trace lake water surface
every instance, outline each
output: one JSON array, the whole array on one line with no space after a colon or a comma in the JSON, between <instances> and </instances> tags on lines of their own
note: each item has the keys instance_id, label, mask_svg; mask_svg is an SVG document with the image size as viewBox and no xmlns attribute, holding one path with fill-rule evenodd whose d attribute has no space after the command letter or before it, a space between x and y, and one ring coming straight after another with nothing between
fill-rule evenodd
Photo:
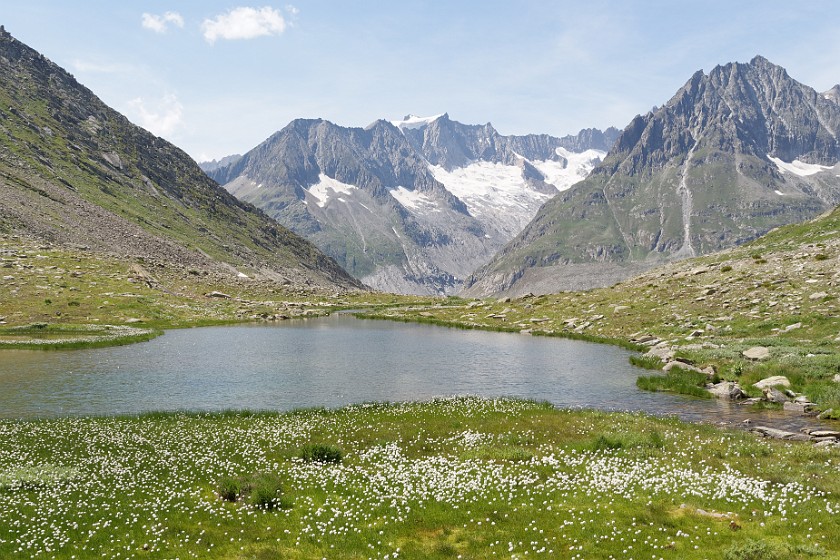
<instances>
[{"instance_id":1,"label":"lake water surface","mask_svg":"<svg viewBox=\"0 0 840 560\"><path fill-rule=\"evenodd\" d=\"M113 348L65 351L0 351L0 418L32 418L71 415L105 415L173 410L210 411L229 409L280 410L319 406L336 407L359 402L420 400L450 395L511 396L546 400L558 406L645 411L661 415L676 415L689 420L738 422L746 417L761 423L794 427L806 421L792 415L749 412L729 403L637 390L634 379L645 372L628 364L629 351L615 347L570 340L503 333L457 330L424 325L364 320L342 315L327 318L293 321L269 326L245 325L175 330L149 342Z\"/></svg>"}]
</instances>

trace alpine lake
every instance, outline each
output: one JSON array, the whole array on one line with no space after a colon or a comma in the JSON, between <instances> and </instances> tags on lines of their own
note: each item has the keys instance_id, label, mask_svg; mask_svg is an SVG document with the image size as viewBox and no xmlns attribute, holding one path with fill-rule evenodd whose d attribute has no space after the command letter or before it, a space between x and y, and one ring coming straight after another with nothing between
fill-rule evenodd
<instances>
[{"instance_id":1,"label":"alpine lake","mask_svg":"<svg viewBox=\"0 0 840 560\"><path fill-rule=\"evenodd\" d=\"M124 346L91 349L50 351L4 350L0 362L0 419L31 419L67 416L105 416L167 411L213 412L229 410L280 411L319 407L332 408L368 402L422 401L438 397L470 395L488 398L511 397L545 401L562 408L588 408L610 411L640 411L659 416L675 416L687 421L737 424L746 420L794 430L815 421L776 411L754 411L728 402L639 390L634 381L644 371L629 364L630 351L607 345L558 338L526 336L508 333L458 330L435 326L359 319L344 313L322 318L289 321L271 325L243 325L173 330L151 341Z\"/></svg>"}]
</instances>

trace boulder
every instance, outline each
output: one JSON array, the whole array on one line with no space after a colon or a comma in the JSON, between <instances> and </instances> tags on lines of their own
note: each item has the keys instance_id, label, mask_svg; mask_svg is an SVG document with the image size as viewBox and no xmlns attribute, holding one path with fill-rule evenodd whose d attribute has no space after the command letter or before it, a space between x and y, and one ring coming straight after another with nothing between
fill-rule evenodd
<instances>
[{"instance_id":1,"label":"boulder","mask_svg":"<svg viewBox=\"0 0 840 560\"><path fill-rule=\"evenodd\" d=\"M809 432L810 436L817 438L840 438L840 431L832 430L813 430Z\"/></svg>"},{"instance_id":2,"label":"boulder","mask_svg":"<svg viewBox=\"0 0 840 560\"><path fill-rule=\"evenodd\" d=\"M778 390L774 388L766 388L763 392L764 396L764 400L773 403L784 403L789 402L789 398L785 394Z\"/></svg>"},{"instance_id":3,"label":"boulder","mask_svg":"<svg viewBox=\"0 0 840 560\"><path fill-rule=\"evenodd\" d=\"M706 374L707 372L691 364L685 362L679 361L670 361L663 366L663 371L668 372L674 368L679 368L685 370L697 372Z\"/></svg>"},{"instance_id":4,"label":"boulder","mask_svg":"<svg viewBox=\"0 0 840 560\"><path fill-rule=\"evenodd\" d=\"M206 294L205 293L205 297L212 298L222 298L227 299L231 298L231 296L222 292L218 291L213 291Z\"/></svg>"},{"instance_id":5,"label":"boulder","mask_svg":"<svg viewBox=\"0 0 840 560\"><path fill-rule=\"evenodd\" d=\"M790 387L790 381L784 376L773 376L761 380L753 385L755 387L762 390L768 388L775 386L779 386Z\"/></svg>"},{"instance_id":6,"label":"boulder","mask_svg":"<svg viewBox=\"0 0 840 560\"><path fill-rule=\"evenodd\" d=\"M732 382L724 381L711 386L708 390L711 394L718 398L734 400L739 400L745 397L743 392L737 382Z\"/></svg>"},{"instance_id":7,"label":"boulder","mask_svg":"<svg viewBox=\"0 0 840 560\"><path fill-rule=\"evenodd\" d=\"M664 362L668 362L674 359L675 351L672 347L664 346L657 346L652 348L645 353L643 357L654 358L658 358Z\"/></svg>"},{"instance_id":8,"label":"boulder","mask_svg":"<svg viewBox=\"0 0 840 560\"><path fill-rule=\"evenodd\" d=\"M803 403L787 402L783 402L783 409L788 412L803 414L807 413L813 405L810 403Z\"/></svg>"},{"instance_id":9,"label":"boulder","mask_svg":"<svg viewBox=\"0 0 840 560\"><path fill-rule=\"evenodd\" d=\"M764 360L770 357L770 352L769 348L761 346L755 346L743 351L742 354L747 359L759 361Z\"/></svg>"},{"instance_id":10,"label":"boulder","mask_svg":"<svg viewBox=\"0 0 840 560\"><path fill-rule=\"evenodd\" d=\"M805 434L787 431L764 426L756 426L751 431L758 433L770 438L794 441L809 441L811 437Z\"/></svg>"}]
</instances>

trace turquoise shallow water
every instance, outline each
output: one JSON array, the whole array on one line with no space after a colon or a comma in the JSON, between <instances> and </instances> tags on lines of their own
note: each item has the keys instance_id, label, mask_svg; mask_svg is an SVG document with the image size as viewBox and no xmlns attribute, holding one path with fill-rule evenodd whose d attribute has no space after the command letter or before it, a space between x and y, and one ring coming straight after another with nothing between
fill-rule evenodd
<instances>
[{"instance_id":1,"label":"turquoise shallow water","mask_svg":"<svg viewBox=\"0 0 840 560\"><path fill-rule=\"evenodd\" d=\"M5 351L0 354L0 418L31 418L70 415L109 415L164 410L214 411L227 409L284 410L317 406L336 407L359 402L421 400L439 396L471 394L489 397L511 396L546 400L561 407L581 407L611 410L639 410L662 415L677 415L688 420L738 423L745 418L770 425L803 426L806 420L789 415L750 412L724 402L640 391L635 386L635 377L644 372L628 364L629 351L614 347L570 340L503 333L457 330L423 325L362 320L345 315L326 318L284 322L276 326L248 325L170 331L151 342L113 348L67 351Z\"/></svg>"}]
</instances>

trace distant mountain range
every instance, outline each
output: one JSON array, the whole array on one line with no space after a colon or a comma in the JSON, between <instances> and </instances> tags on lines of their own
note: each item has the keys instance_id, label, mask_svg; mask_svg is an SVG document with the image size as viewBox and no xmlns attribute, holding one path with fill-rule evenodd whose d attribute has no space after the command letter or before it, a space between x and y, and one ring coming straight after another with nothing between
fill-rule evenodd
<instances>
[{"instance_id":1,"label":"distant mountain range","mask_svg":"<svg viewBox=\"0 0 840 560\"><path fill-rule=\"evenodd\" d=\"M467 280L466 295L559 291L608 285L662 262L711 252L751 240L778 226L810 219L840 204L840 85L822 94L790 78L785 70L758 56L747 64L733 63L716 67L708 75L699 70L664 106L634 120L626 127L603 162L584 180L546 203L529 225L490 262Z\"/></svg>"},{"instance_id":2,"label":"distant mountain range","mask_svg":"<svg viewBox=\"0 0 840 560\"><path fill-rule=\"evenodd\" d=\"M424 118L409 115L401 121L377 121L364 129L343 127L324 120L296 120L244 155L227 161L202 164L207 173L234 195L257 206L300 235L305 236L366 284L383 291L423 294L451 294L460 291L464 278L489 260L528 223L542 204L584 177L599 162L618 136L618 130L582 130L578 135L559 138L546 135L502 136L490 125L463 125L445 114Z\"/></svg>"},{"instance_id":3,"label":"distant mountain range","mask_svg":"<svg viewBox=\"0 0 840 560\"><path fill-rule=\"evenodd\" d=\"M277 224L250 204L240 202L208 178L182 150L134 125L104 103L68 73L0 28L0 235L24 235L45 242L176 267L195 274L212 273L219 279L261 278L281 284L337 289L355 288L361 285L310 243Z\"/></svg>"}]
</instances>

